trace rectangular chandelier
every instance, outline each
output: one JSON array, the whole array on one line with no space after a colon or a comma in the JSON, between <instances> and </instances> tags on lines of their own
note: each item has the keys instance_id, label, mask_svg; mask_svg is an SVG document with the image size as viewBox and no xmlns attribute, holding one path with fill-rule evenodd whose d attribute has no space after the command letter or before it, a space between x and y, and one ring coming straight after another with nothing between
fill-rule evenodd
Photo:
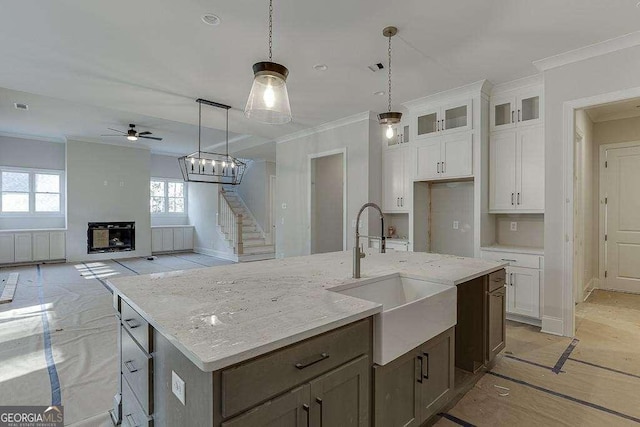
<instances>
[{"instance_id":1,"label":"rectangular chandelier","mask_svg":"<svg viewBox=\"0 0 640 427\"><path fill-rule=\"evenodd\" d=\"M229 133L229 112L230 106L202 99L195 100L199 105L198 138L198 151L179 158L178 160L184 181L191 182L198 182L216 184L239 185L241 181L246 168L246 164L228 153ZM226 154L206 152L201 150L201 128L202 104L203 104L226 110Z\"/></svg>"}]
</instances>

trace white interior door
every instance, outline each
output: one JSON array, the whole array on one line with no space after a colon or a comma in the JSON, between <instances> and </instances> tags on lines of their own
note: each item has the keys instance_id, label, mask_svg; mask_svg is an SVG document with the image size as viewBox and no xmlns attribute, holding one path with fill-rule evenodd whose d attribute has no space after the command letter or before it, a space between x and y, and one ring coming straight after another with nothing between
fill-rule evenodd
<instances>
[{"instance_id":1,"label":"white interior door","mask_svg":"<svg viewBox=\"0 0 640 427\"><path fill-rule=\"evenodd\" d=\"M640 144L633 147L610 149L606 150L607 166L604 173L607 200L606 229L607 238L605 243L607 275L604 288L627 292L640 293Z\"/></svg>"},{"instance_id":2,"label":"white interior door","mask_svg":"<svg viewBox=\"0 0 640 427\"><path fill-rule=\"evenodd\" d=\"M490 210L515 210L515 199L516 157L516 131L505 131L492 134L490 142Z\"/></svg>"}]
</instances>

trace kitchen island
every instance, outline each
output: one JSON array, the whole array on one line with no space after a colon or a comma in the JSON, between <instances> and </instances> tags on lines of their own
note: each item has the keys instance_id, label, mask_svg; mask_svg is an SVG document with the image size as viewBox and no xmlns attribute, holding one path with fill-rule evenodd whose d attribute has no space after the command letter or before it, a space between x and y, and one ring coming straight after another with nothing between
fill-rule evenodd
<instances>
[{"instance_id":1,"label":"kitchen island","mask_svg":"<svg viewBox=\"0 0 640 427\"><path fill-rule=\"evenodd\" d=\"M120 317L121 387L121 404L115 407L125 425L199 425L232 426L269 425L269 415L281 425L331 425L331 419L342 419L340 414L353 412L354 425L372 424L374 333L385 305L330 290L359 282L394 275L425 280L448 288L476 281L503 269L503 264L491 261L423 253L369 253L362 263L362 279L351 279L351 253L336 253L216 267L195 270L111 279L108 284L114 289L114 304ZM454 322L446 333L452 334Z\"/></svg>"}]
</instances>

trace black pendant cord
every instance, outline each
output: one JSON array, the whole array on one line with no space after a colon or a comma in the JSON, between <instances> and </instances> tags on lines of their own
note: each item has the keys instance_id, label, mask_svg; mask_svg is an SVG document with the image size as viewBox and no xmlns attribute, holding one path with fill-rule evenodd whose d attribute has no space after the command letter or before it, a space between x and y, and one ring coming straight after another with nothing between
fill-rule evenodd
<instances>
[{"instance_id":1,"label":"black pendant cord","mask_svg":"<svg viewBox=\"0 0 640 427\"><path fill-rule=\"evenodd\" d=\"M201 116L202 104L203 103L199 102L199 113L198 132L198 155L200 158L201 154Z\"/></svg>"},{"instance_id":2,"label":"black pendant cord","mask_svg":"<svg viewBox=\"0 0 640 427\"><path fill-rule=\"evenodd\" d=\"M388 39L388 92L389 97L388 104L388 111L391 112L391 100L392 102L391 87L391 36L389 36Z\"/></svg>"},{"instance_id":3,"label":"black pendant cord","mask_svg":"<svg viewBox=\"0 0 640 427\"><path fill-rule=\"evenodd\" d=\"M229 152L228 148L229 140L229 111L227 108L226 113L226 152L227 160L229 157Z\"/></svg>"},{"instance_id":4,"label":"black pendant cord","mask_svg":"<svg viewBox=\"0 0 640 427\"><path fill-rule=\"evenodd\" d=\"M269 43L268 41L269 47L269 60L271 63L272 59L272 33L273 21L272 17L273 13L273 0L270 0L269 5Z\"/></svg>"}]
</instances>

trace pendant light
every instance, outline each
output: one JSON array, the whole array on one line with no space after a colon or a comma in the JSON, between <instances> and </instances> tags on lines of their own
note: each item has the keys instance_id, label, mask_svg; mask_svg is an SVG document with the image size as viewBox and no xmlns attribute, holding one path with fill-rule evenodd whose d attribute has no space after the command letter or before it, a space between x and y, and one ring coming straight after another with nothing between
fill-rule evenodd
<instances>
[{"instance_id":1,"label":"pendant light","mask_svg":"<svg viewBox=\"0 0 640 427\"><path fill-rule=\"evenodd\" d=\"M286 81L288 74L288 70L285 66L272 61L272 39L273 17L273 0L269 0L269 61L256 62L253 66L254 80L245 109L245 114L247 118L269 124L284 124L290 122L292 118L287 89Z\"/></svg>"},{"instance_id":2,"label":"pendant light","mask_svg":"<svg viewBox=\"0 0 640 427\"><path fill-rule=\"evenodd\" d=\"M218 184L240 185L246 167L245 163L229 155L229 112L230 106L202 99L195 100L199 104L198 133L198 151L182 157L178 159L184 181ZM202 109L203 104L226 110L226 150L224 154L205 152L201 150L201 131L202 127L201 123Z\"/></svg>"},{"instance_id":3,"label":"pendant light","mask_svg":"<svg viewBox=\"0 0 640 427\"><path fill-rule=\"evenodd\" d=\"M392 106L391 105L392 98L391 91L392 86L391 83L391 38L396 35L398 31L396 27L390 26L383 29L383 35L388 38L388 111L378 115L379 124L386 127L385 136L389 139L393 138L394 134L394 126L400 123L402 116L402 112L395 112L391 111Z\"/></svg>"}]
</instances>

